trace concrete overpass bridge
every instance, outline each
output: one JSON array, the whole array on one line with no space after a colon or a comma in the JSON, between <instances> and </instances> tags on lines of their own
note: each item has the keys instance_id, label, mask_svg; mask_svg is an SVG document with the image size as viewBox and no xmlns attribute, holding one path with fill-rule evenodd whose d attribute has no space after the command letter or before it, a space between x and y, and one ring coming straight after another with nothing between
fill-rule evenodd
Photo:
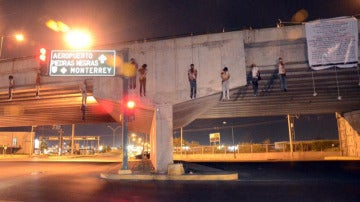
<instances>
[{"instance_id":1,"label":"concrete overpass bridge","mask_svg":"<svg viewBox=\"0 0 360 202\"><path fill-rule=\"evenodd\" d=\"M343 132L341 136L344 155L360 155L356 145L360 142L357 131L359 131L360 87L359 67L314 71L310 70L307 62L304 26L294 26L277 29L249 30L148 41L139 41L103 46L97 49L114 49L122 60L126 61L134 57L140 65L144 63L148 64L147 89L146 97L139 97L139 87L129 91L129 95L137 100L136 116L135 121L129 123L130 131L146 133L150 135L153 166L158 171L166 171L168 164L172 163L172 130L185 126L197 118L249 117L302 114L338 113L339 132L352 128L352 132ZM0 61L0 127L46 125L60 125L88 123L121 122L123 78L118 75L114 77L53 77L46 75L42 76L41 81L40 99L35 98L35 79L40 67L34 56ZM279 82L275 68L276 59L280 56L284 58L287 66L288 93L280 91ZM198 98L193 100L189 99L189 86L187 78L187 70L192 62L198 70ZM229 67L231 76L230 84L231 92L230 100L221 101L220 71L225 66ZM251 63L255 63L259 66L262 76L259 87L259 96L253 96L252 88L247 78ZM88 102L85 112L85 121L81 109L81 95L79 87L85 78L88 84ZM14 77L16 85L13 99L8 101L8 77L11 73ZM345 138L351 134L352 140Z\"/></svg>"}]
</instances>

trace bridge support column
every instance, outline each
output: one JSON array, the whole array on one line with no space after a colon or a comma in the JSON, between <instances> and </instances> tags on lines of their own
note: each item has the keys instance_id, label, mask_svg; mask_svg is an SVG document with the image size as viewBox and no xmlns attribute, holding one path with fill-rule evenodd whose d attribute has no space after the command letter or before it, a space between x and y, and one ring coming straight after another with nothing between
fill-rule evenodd
<instances>
[{"instance_id":1,"label":"bridge support column","mask_svg":"<svg viewBox=\"0 0 360 202\"><path fill-rule=\"evenodd\" d=\"M151 160L156 172L159 173L163 173L167 172L168 165L173 163L173 116L172 105L168 105L164 104L165 105L160 105L156 106L153 118L151 130L150 134L151 150Z\"/></svg>"}]
</instances>

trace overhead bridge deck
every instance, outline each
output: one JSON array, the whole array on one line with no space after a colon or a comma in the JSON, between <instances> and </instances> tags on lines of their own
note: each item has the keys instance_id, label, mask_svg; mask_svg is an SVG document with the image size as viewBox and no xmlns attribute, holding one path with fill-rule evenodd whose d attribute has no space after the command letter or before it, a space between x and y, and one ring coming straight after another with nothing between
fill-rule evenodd
<instances>
[{"instance_id":1,"label":"overhead bridge deck","mask_svg":"<svg viewBox=\"0 0 360 202\"><path fill-rule=\"evenodd\" d=\"M259 85L258 96L254 96L251 82L248 78L248 85L234 88L230 90L230 100L221 101L221 92L194 100L190 100L185 102L174 105L174 127L177 128L186 123L189 118L184 118L192 115L190 114L200 108L207 108L204 112L199 115L193 114L198 119L233 117L250 117L273 116L292 114L314 114L335 113L335 112L344 113L360 109L360 83L359 68L335 69L335 68L319 71L313 71L305 64L288 64L288 66L292 66L287 73L287 80L288 92L281 91L277 71L272 67L260 67L262 80L259 81Z\"/></svg>"},{"instance_id":2,"label":"overhead bridge deck","mask_svg":"<svg viewBox=\"0 0 360 202\"><path fill-rule=\"evenodd\" d=\"M248 85L232 88L230 92L230 100L221 101L221 92L173 105L173 123L175 129L183 126L198 118L250 117L265 116L274 116L290 114L317 114L322 113L347 112L358 110L360 106L359 70L355 68L341 69L331 69L319 71L313 71L304 65L292 64L300 67L290 70L287 75L288 92L280 91L278 75L272 68L268 69L264 68L261 72L262 79L259 83L259 96L254 96L250 80ZM11 126L65 124L84 123L98 123L119 121L104 108L103 101L93 97L93 83L88 78L88 101L85 113L85 121L82 120L81 101L81 94L79 88L80 81L46 83L41 86L39 99L35 97L35 85L20 86L15 88L13 99L8 101L8 88L0 88L0 122L2 127ZM145 108L139 107L136 111L136 120L130 124L130 129L142 131L149 129L153 111ZM113 108L119 108L119 102L106 102Z\"/></svg>"}]
</instances>

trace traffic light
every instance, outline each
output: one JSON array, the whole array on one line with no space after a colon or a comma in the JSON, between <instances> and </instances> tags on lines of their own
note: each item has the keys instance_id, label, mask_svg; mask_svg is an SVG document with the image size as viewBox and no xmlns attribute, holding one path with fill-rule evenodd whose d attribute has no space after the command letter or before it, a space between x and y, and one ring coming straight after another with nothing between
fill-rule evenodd
<instances>
[{"instance_id":1,"label":"traffic light","mask_svg":"<svg viewBox=\"0 0 360 202\"><path fill-rule=\"evenodd\" d=\"M44 48L40 48L39 53L40 53L39 58L40 62L41 62L45 63L47 59L47 50Z\"/></svg>"},{"instance_id":2,"label":"traffic light","mask_svg":"<svg viewBox=\"0 0 360 202\"><path fill-rule=\"evenodd\" d=\"M39 51L39 62L41 75L46 75L47 73L48 67L47 54L48 56L47 52L47 49L45 48L40 48Z\"/></svg>"},{"instance_id":3,"label":"traffic light","mask_svg":"<svg viewBox=\"0 0 360 202\"><path fill-rule=\"evenodd\" d=\"M135 118L135 109L136 105L135 101L131 100L129 100L126 102L125 109L125 116L127 121L133 121Z\"/></svg>"}]
</instances>

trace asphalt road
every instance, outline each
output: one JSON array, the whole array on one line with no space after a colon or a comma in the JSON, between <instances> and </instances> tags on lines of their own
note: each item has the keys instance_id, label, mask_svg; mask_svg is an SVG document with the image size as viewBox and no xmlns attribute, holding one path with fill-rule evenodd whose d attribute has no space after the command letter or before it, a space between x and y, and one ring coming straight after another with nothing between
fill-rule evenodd
<instances>
[{"instance_id":1,"label":"asphalt road","mask_svg":"<svg viewBox=\"0 0 360 202\"><path fill-rule=\"evenodd\" d=\"M211 165L228 170L239 170L239 181L126 181L106 180L99 177L100 173L115 173L120 167L120 163L62 162L50 162L0 161L0 201L133 201L256 201L360 201L360 162L304 162L299 164L290 162L274 163L217 163Z\"/></svg>"}]
</instances>

